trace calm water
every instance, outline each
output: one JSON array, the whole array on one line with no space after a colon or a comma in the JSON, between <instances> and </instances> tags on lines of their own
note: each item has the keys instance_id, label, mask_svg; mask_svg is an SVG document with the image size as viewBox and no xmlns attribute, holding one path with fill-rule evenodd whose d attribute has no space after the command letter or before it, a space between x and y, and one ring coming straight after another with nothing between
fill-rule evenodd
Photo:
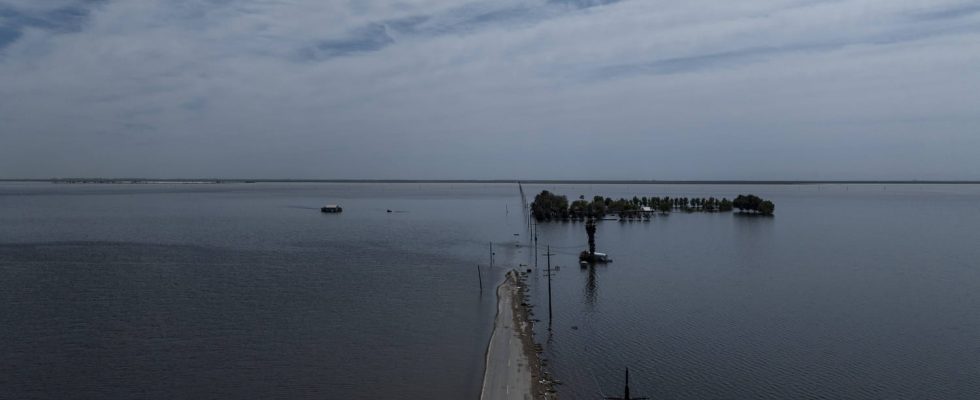
<instances>
[{"instance_id":1,"label":"calm water","mask_svg":"<svg viewBox=\"0 0 980 400\"><path fill-rule=\"evenodd\" d=\"M563 267L553 275L554 316L551 334L547 329L546 282L540 272L532 283L538 306L535 316L546 321L536 327L556 375L564 381L562 399L593 399L601 393L621 395L623 367L631 367L632 394L662 399L980 399L980 200L979 186L823 186L742 187L718 186L548 187L562 193L590 196L594 191L617 196L654 194L691 197L752 192L774 200L778 208L775 218L740 217L729 214L674 214L649 223L605 221L597 227L598 250L609 252L614 263L594 269L580 269L573 254L586 246L584 223L541 225L539 243L555 245L553 262Z\"/></svg>"},{"instance_id":2,"label":"calm water","mask_svg":"<svg viewBox=\"0 0 980 400\"><path fill-rule=\"evenodd\" d=\"M521 227L520 200L514 185L301 185L297 184L211 185L90 185L0 184L0 393L0 398L478 398L485 352L495 308L494 291L479 292L476 264L489 262L489 240L511 241ZM346 207L344 214L323 215L317 207L333 201ZM497 251L501 261L515 256L511 246ZM487 273L487 281L496 281L502 270Z\"/></svg>"},{"instance_id":3,"label":"calm water","mask_svg":"<svg viewBox=\"0 0 980 400\"><path fill-rule=\"evenodd\" d=\"M515 185L384 184L70 185L4 183L0 193L0 398L79 398L477 398L495 302L492 289L479 293L475 265L488 262L488 242L494 241L500 265L534 264ZM980 186L730 186L552 185L525 188L529 195L543 188L569 195L728 196L750 191L776 201L775 218L749 218L726 214L675 214L646 223L601 222L597 245L616 260L608 266L580 270L574 257L587 243L582 223L541 224L538 244L553 246L554 319L548 331L545 276L539 268L530 279L540 337L564 399L590 399L621 390L622 367L631 366L634 393L663 399L836 398L865 399L980 399L980 249ZM336 201L346 208L342 215L321 215L316 207ZM485 285L498 282L502 269L486 272Z\"/></svg>"}]
</instances>

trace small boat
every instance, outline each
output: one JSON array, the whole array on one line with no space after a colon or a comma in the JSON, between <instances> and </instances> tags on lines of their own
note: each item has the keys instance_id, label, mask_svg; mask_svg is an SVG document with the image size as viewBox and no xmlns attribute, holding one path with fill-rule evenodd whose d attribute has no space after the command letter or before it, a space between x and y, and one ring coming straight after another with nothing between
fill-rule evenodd
<instances>
[{"instance_id":1,"label":"small boat","mask_svg":"<svg viewBox=\"0 0 980 400\"><path fill-rule=\"evenodd\" d=\"M579 254L580 264L584 267L593 264L603 264L607 263L612 262L612 258L611 260L606 253L595 252L594 255L590 255L588 251L584 251Z\"/></svg>"},{"instance_id":2,"label":"small boat","mask_svg":"<svg viewBox=\"0 0 980 400\"><path fill-rule=\"evenodd\" d=\"M344 210L339 205L331 204L325 206L321 208L321 212L326 213L340 213Z\"/></svg>"}]
</instances>

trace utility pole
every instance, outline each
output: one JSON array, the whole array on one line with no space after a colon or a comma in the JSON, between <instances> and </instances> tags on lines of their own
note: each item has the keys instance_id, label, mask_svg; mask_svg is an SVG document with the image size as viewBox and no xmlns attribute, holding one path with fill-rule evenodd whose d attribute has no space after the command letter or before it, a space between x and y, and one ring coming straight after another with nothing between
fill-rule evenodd
<instances>
[{"instance_id":1,"label":"utility pole","mask_svg":"<svg viewBox=\"0 0 980 400\"><path fill-rule=\"evenodd\" d=\"M489 245L490 251L490 268L492 269L494 265L494 254L492 244L492 240Z\"/></svg>"},{"instance_id":2,"label":"utility pole","mask_svg":"<svg viewBox=\"0 0 980 400\"><path fill-rule=\"evenodd\" d=\"M483 292L482 279L482 272L479 264L477 264L478 274L480 289L481 293Z\"/></svg>"},{"instance_id":3,"label":"utility pole","mask_svg":"<svg viewBox=\"0 0 980 400\"><path fill-rule=\"evenodd\" d=\"M533 229L533 238L534 254L535 270L539 269L538 268L538 248L537 229L537 225L536 223L532 225Z\"/></svg>"},{"instance_id":4,"label":"utility pole","mask_svg":"<svg viewBox=\"0 0 980 400\"><path fill-rule=\"evenodd\" d=\"M552 319L552 301L551 278L551 268L550 257L553 253L550 253L550 244L547 249L547 267L548 285L548 289L549 323L549 330Z\"/></svg>"}]
</instances>

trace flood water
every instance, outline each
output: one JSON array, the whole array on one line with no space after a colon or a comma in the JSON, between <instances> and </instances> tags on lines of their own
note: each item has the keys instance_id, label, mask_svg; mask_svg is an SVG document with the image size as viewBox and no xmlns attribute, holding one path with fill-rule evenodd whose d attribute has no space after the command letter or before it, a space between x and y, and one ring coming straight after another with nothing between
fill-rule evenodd
<instances>
[{"instance_id":1,"label":"flood water","mask_svg":"<svg viewBox=\"0 0 980 400\"><path fill-rule=\"evenodd\" d=\"M631 395L663 399L980 399L980 186L816 185L812 186L704 186L558 187L549 189L571 195L598 193L629 198L635 194L703 197L752 192L776 202L775 217L742 217L731 214L674 214L647 222L602 221L597 228L597 250L609 253L614 263L582 270L574 254L587 246L583 223L540 224L539 244L553 244L553 263L562 266L553 276L553 319L550 334L547 328L546 282L539 272L532 281L539 335L555 375L565 383L559 387L563 399L593 399L600 395L621 396L624 367L631 368Z\"/></svg>"},{"instance_id":2,"label":"flood water","mask_svg":"<svg viewBox=\"0 0 980 400\"><path fill-rule=\"evenodd\" d=\"M528 263L538 336L564 400L621 395L623 367L631 367L632 394L668 399L744 398L971 399L980 397L980 249L980 185L807 185L791 186L525 185L529 197L543 188L566 195L731 197L751 192L776 202L776 217L676 213L646 222L601 221L597 235L598 247L616 261L604 267L581 269L574 257L587 246L583 223L539 224L537 270L515 184L349 184L65 185L0 182L0 398L478 398L496 299L492 289L506 268ZM548 325L543 247L552 245L554 317ZM480 293L476 265L489 263L489 242L495 242L497 268L483 271L485 290ZM319 205L341 203L343 214L320 214Z\"/></svg>"},{"instance_id":3,"label":"flood water","mask_svg":"<svg viewBox=\"0 0 980 400\"><path fill-rule=\"evenodd\" d=\"M515 185L347 185L325 184L134 185L69 185L0 183L0 398L320 398L479 398L485 352L491 331L496 301L492 288L480 294L476 264L489 262L489 241L509 241L521 227L520 202ZM339 202L345 209L342 214L321 214L320 205ZM502 275L504 269L485 271L488 286ZM497 251L501 261L513 253L510 247Z\"/></svg>"}]
</instances>

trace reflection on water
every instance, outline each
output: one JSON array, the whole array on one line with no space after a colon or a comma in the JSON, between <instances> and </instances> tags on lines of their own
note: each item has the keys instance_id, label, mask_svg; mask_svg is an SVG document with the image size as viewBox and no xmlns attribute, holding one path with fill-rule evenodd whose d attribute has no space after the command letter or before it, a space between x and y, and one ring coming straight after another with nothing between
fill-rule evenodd
<instances>
[{"instance_id":1,"label":"reflection on water","mask_svg":"<svg viewBox=\"0 0 980 400\"><path fill-rule=\"evenodd\" d=\"M585 289L585 304L592 309L594 309L597 297L597 292L598 286L597 282L596 265L589 265L584 268L587 274Z\"/></svg>"}]
</instances>

